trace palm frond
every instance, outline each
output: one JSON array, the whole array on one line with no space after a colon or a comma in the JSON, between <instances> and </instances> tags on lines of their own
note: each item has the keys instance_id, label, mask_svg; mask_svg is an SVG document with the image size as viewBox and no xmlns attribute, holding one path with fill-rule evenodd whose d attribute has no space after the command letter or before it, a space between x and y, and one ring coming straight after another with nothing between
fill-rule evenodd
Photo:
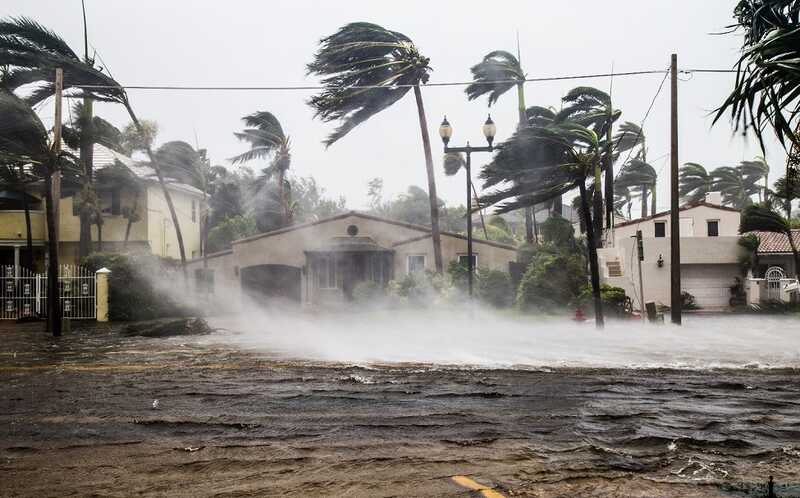
<instances>
[{"instance_id":1,"label":"palm frond","mask_svg":"<svg viewBox=\"0 0 800 498\"><path fill-rule=\"evenodd\" d=\"M484 57L482 61L471 68L473 82L464 90L469 100L474 100L488 94L488 106L492 105L507 91L525 80L525 75L517 58L511 53L500 50L491 52Z\"/></svg>"}]
</instances>

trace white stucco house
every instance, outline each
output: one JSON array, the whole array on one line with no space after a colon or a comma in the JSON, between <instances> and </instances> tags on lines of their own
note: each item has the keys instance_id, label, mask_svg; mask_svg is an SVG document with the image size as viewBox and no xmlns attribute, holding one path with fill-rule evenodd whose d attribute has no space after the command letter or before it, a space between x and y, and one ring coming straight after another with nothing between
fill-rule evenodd
<instances>
[{"instance_id":1,"label":"white stucco house","mask_svg":"<svg viewBox=\"0 0 800 498\"><path fill-rule=\"evenodd\" d=\"M727 308L731 297L730 288L734 283L736 277L742 278L739 262L744 250L738 245L740 213L737 209L721 206L720 193L710 193L703 202L680 207L681 289L695 296L695 302L700 308L710 310ZM633 301L635 308L641 309L638 266L635 240L636 230L642 230L644 253L642 264L642 276L645 303L650 301L670 305L670 212L666 211L652 216L620 223L614 227L610 246L598 250L602 283L623 288Z\"/></svg>"}]
</instances>

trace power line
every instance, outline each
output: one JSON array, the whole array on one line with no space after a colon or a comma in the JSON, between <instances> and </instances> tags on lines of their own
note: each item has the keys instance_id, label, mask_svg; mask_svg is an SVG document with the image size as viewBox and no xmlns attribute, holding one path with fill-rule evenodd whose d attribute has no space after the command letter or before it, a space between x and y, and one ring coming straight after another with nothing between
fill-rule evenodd
<instances>
[{"instance_id":1,"label":"power line","mask_svg":"<svg viewBox=\"0 0 800 498\"><path fill-rule=\"evenodd\" d=\"M322 85L258 86L210 86L188 85L122 85L118 86L110 85L75 85L74 87L88 90L111 89L138 90L186 90L193 91L197 90L204 91L275 91L320 90L327 88ZM530 78L526 78L524 82L540 82L613 77L646 75L651 74L663 74L666 70L643 70L639 71L558 76ZM507 79L478 82L473 81L426 83L424 87L439 87L466 86L475 84L484 85L507 84L517 84L520 80ZM377 85L352 85L344 88L355 89L373 89L385 88L389 86ZM392 85L391 88L412 88L416 85L408 84Z\"/></svg>"}]
</instances>

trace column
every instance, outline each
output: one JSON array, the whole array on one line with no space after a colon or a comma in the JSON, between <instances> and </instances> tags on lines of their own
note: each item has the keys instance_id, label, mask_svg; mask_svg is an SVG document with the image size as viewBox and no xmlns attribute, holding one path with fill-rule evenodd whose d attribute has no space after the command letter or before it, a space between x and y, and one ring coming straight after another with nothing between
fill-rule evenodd
<instances>
[{"instance_id":1,"label":"column","mask_svg":"<svg viewBox=\"0 0 800 498\"><path fill-rule=\"evenodd\" d=\"M96 303L96 320L99 322L106 322L109 320L108 313L108 275L112 272L105 267L96 271L96 291L95 295Z\"/></svg>"}]
</instances>

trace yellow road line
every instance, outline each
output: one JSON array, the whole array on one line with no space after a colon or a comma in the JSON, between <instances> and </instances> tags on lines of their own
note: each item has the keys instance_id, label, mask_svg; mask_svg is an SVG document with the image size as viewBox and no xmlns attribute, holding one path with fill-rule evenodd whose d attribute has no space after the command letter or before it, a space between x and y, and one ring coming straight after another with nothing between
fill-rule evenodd
<instances>
[{"instance_id":1,"label":"yellow road line","mask_svg":"<svg viewBox=\"0 0 800 498\"><path fill-rule=\"evenodd\" d=\"M502 494L492 489L482 485L471 479L465 476L452 476L450 480L463 487L471 490L480 492L485 498L506 498Z\"/></svg>"}]
</instances>

